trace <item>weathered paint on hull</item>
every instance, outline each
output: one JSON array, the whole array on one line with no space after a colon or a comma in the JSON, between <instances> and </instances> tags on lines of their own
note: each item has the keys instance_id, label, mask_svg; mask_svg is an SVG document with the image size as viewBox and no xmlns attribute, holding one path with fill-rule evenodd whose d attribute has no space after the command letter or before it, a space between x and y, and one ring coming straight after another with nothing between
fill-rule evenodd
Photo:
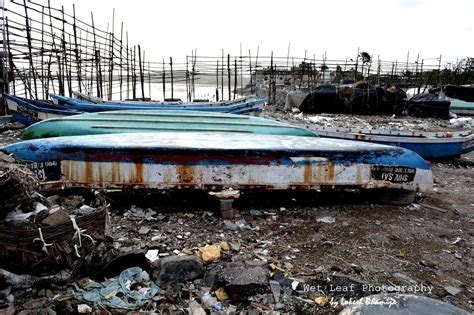
<instances>
[{"instance_id":1,"label":"weathered paint on hull","mask_svg":"<svg viewBox=\"0 0 474 315\"><path fill-rule=\"evenodd\" d=\"M260 135L256 137L244 134L206 134L200 133L174 134L163 133L159 134L118 134L108 135L63 137L26 141L8 146L4 150L23 160L35 163L39 176L48 181L58 181L66 186L83 186L101 188L158 188L162 189L177 188L219 189L228 187L244 189L316 189L322 187L355 187L368 189L381 188L402 189L416 191L430 191L432 184L432 175L429 167L423 159L413 152L399 148L349 141L287 136Z\"/></svg>"}]
</instances>

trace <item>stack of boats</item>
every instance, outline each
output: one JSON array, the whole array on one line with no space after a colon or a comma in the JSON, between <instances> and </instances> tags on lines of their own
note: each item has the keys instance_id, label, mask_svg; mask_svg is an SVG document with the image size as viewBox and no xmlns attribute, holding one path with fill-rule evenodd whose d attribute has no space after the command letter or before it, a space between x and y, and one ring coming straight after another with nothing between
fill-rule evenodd
<instances>
[{"instance_id":1,"label":"stack of boats","mask_svg":"<svg viewBox=\"0 0 474 315\"><path fill-rule=\"evenodd\" d=\"M266 101L265 98L246 97L230 101L218 102L211 102L189 103L175 102L171 103L163 102L112 101L102 102L99 103L52 94L49 95L53 99L53 103L42 101L27 99L12 95L4 94L7 105L9 111L15 119L27 126L46 119L55 118L60 118L84 113L108 111L135 110L195 110L207 112L218 112L238 114L257 114L261 112Z\"/></svg>"},{"instance_id":2,"label":"stack of boats","mask_svg":"<svg viewBox=\"0 0 474 315\"><path fill-rule=\"evenodd\" d=\"M243 99L236 103L185 104L112 103L106 102L101 103L55 96L59 104L53 104L5 95L10 111L20 121L29 124L52 116L42 116L38 113L55 114L59 116L34 124L24 131L24 141L4 147L3 151L29 163L43 181L50 186L132 189L136 188L221 190L226 189L294 189L315 190L341 188L375 191L387 201L397 203L408 203L413 201L416 192L428 192L432 185L432 176L429 165L422 156L402 146L391 146L360 141L319 137L310 130L267 119L238 114L244 112L259 112L265 103L265 99ZM36 108L42 108L42 112L36 112Z\"/></svg>"}]
</instances>

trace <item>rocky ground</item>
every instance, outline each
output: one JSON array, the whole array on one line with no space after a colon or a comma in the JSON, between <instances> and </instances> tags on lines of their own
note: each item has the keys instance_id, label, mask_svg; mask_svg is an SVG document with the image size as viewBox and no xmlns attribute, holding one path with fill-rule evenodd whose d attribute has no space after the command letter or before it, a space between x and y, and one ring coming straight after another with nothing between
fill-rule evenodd
<instances>
[{"instance_id":1,"label":"rocky ground","mask_svg":"<svg viewBox=\"0 0 474 315\"><path fill-rule=\"evenodd\" d=\"M404 207L374 204L364 199L356 192L302 193L245 193L235 203L239 217L229 221L219 217L216 203L206 195L194 192L171 193L135 192L126 195L113 192L106 194L110 204L110 220L106 239L90 257L84 269L65 284L10 290L2 283L2 308L29 313L34 309L52 313L97 311L105 313L112 310L115 297L130 302L127 296L136 291L146 297L137 309L187 313L189 309L200 315L204 311L252 311L309 312L323 314L338 314L346 301L382 292L409 292L442 300L469 311L474 311L473 241L474 203L472 188L474 157L472 153L453 160L431 163L436 186L432 194L418 197L417 202ZM128 281L130 292L124 293L99 276L106 274L115 279L121 272L121 280ZM0 135L0 145L18 141L22 130L4 130ZM105 300L94 303L94 287L108 291ZM147 281L150 276L159 289Z\"/></svg>"}]
</instances>

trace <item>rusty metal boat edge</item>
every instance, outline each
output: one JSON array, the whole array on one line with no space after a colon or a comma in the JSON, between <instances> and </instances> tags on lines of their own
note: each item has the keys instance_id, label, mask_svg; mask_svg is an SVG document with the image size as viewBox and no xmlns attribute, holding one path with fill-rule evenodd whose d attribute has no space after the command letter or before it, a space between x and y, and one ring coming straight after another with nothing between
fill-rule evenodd
<instances>
[{"instance_id":1,"label":"rusty metal boat edge","mask_svg":"<svg viewBox=\"0 0 474 315\"><path fill-rule=\"evenodd\" d=\"M383 189L427 192L431 189L433 180L429 165L414 152L401 148L353 141L289 136L233 134L219 133L174 133L138 133L105 135L61 137L26 141L7 146L3 150L29 163L43 181L47 183L69 187L113 188L128 189L144 188L165 189L176 189L187 188L208 190L235 189L293 189L316 190L324 187L335 188Z\"/></svg>"}]
</instances>

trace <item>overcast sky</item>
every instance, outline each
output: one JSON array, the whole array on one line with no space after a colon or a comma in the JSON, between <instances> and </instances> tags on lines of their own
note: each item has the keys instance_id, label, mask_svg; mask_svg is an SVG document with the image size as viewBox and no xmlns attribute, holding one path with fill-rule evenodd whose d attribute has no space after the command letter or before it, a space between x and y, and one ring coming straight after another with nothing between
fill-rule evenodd
<instances>
[{"instance_id":1,"label":"overcast sky","mask_svg":"<svg viewBox=\"0 0 474 315\"><path fill-rule=\"evenodd\" d=\"M405 60L410 50L410 60L415 60L419 52L421 58L435 58L442 54L445 61L469 56L474 57L474 0L394 0L390 1L364 0L328 0L324 1L308 0L291 0L287 1L255 0L224 1L214 0L172 0L168 1L136 0L63 0L66 11L72 11L72 3L76 3L76 16L90 22L90 10L94 12L96 25L105 30L112 19L112 9L115 8L116 34L120 29L120 22L124 21L124 30L128 31L130 44L141 44L149 59L158 61L169 56L180 58L191 54L191 50L197 49L198 55L220 56L222 49L231 54L239 54L241 42L245 56L250 48L253 56L260 46L260 55L269 56L271 51L278 56L286 56L290 42L290 55L303 57L306 49L308 57L319 59L326 51L328 59L341 59L355 57L359 48L385 60ZM62 0L52 0L54 6L59 6Z\"/></svg>"}]
</instances>

